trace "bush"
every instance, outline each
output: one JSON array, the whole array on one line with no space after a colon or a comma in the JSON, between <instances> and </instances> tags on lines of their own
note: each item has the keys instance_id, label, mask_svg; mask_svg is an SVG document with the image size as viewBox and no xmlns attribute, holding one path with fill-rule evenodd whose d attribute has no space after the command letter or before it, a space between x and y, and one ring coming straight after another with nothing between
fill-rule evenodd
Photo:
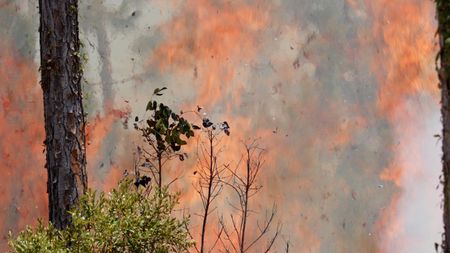
<instances>
[{"instance_id":1,"label":"bush","mask_svg":"<svg viewBox=\"0 0 450 253\"><path fill-rule=\"evenodd\" d=\"M175 206L178 202L179 196L168 193L167 189L148 191L135 188L130 180L125 180L108 195L102 193L98 194L93 191L88 191L80 200L79 204L72 212L72 225L65 230L57 230L51 225L45 226L40 222L35 231L28 227L15 239L10 240L11 252L22 253L39 253L104 252L108 253L123 252L143 253L148 252L155 253L178 252L185 252L195 243L190 239L187 229L188 218L180 219L174 217L173 212Z\"/></svg>"}]
</instances>

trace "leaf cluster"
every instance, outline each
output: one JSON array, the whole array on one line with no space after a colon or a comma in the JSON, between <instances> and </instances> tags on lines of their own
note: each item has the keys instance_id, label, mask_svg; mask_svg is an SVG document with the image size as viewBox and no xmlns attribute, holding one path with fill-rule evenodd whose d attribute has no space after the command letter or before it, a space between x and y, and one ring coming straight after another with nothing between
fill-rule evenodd
<instances>
[{"instance_id":1,"label":"leaf cluster","mask_svg":"<svg viewBox=\"0 0 450 253\"><path fill-rule=\"evenodd\" d=\"M140 129L146 140L150 142L156 142L155 146L158 152L164 152L170 147L171 150L176 152L180 150L182 146L187 144L184 138L189 138L194 136L194 132L190 123L179 114L175 112L168 106L162 103L159 103L154 100L150 100L147 105L146 110L150 112L151 116L146 120L146 124L140 127L136 124L136 128ZM162 95L161 91L167 89L164 87L155 89L154 95L158 96ZM140 121L137 117L135 121Z\"/></svg>"},{"instance_id":2,"label":"leaf cluster","mask_svg":"<svg viewBox=\"0 0 450 253\"><path fill-rule=\"evenodd\" d=\"M121 252L148 253L186 252L193 244L186 229L188 219L177 219L173 214L174 207L178 202L179 195L168 194L167 189L156 190L148 194L141 190L136 190L131 180L126 179L108 195L89 191L82 197L78 205L72 212L72 225L65 230L57 230L52 225L44 226L41 222L35 231L27 227L17 238L10 241L10 245L13 253L59 253L88 252L95 253L100 252L117 253Z\"/></svg>"}]
</instances>

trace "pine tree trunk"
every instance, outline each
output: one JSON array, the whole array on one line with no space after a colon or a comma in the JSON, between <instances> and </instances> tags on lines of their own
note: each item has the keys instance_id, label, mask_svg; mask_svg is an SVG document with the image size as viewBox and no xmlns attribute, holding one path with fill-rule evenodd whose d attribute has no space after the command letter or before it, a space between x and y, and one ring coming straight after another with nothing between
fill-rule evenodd
<instances>
[{"instance_id":1,"label":"pine tree trunk","mask_svg":"<svg viewBox=\"0 0 450 253\"><path fill-rule=\"evenodd\" d=\"M444 224L444 233L442 246L445 253L450 253L450 81L449 77L450 73L450 4L449 0L436 0L439 23L439 32L441 51L439 52L440 66L438 66L438 71L442 95L441 100L442 106L441 110L442 114L443 128L443 176L444 198L444 212L443 216Z\"/></svg>"},{"instance_id":2,"label":"pine tree trunk","mask_svg":"<svg viewBox=\"0 0 450 253\"><path fill-rule=\"evenodd\" d=\"M76 203L87 187L85 144L85 126L84 113L82 105L81 81L82 71L80 64L79 50L80 46L78 26L78 0L39 0L40 20L41 83L44 96L44 110L46 137L45 141L48 177L49 220L58 228L64 228L70 223L71 218L68 212Z\"/></svg>"}]
</instances>

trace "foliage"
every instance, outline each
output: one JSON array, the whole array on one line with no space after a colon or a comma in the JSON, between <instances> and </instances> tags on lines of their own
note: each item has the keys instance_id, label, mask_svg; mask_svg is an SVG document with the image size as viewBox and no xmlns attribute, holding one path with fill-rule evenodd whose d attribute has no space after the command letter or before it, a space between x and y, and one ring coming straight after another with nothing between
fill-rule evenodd
<instances>
[{"instance_id":1,"label":"foliage","mask_svg":"<svg viewBox=\"0 0 450 253\"><path fill-rule=\"evenodd\" d=\"M193 244L186 229L188 220L175 218L173 214L174 207L178 202L178 195L169 194L166 189L150 191L134 187L131 180L126 179L115 189L107 195L89 191L81 198L79 204L72 212L72 225L65 230L58 230L51 226L44 226L41 222L35 231L27 227L17 238L10 241L12 252L23 253L38 253L105 252L111 253L120 252L133 252L137 253L144 252L160 253L171 252L186 252Z\"/></svg>"},{"instance_id":2,"label":"foliage","mask_svg":"<svg viewBox=\"0 0 450 253\"><path fill-rule=\"evenodd\" d=\"M249 220L250 214L257 211L250 208L249 201L262 188L255 182L263 163L261 149L255 145L246 146L246 156L241 159L235 169L231 169L229 164L220 164L219 157L221 152L225 152L220 145L221 135L230 136L230 126L226 121L215 123L209 119L198 105L196 110L177 113L167 106L152 99L147 105L146 111L151 113L143 120L135 119L135 128L140 131L150 148L138 148L138 159L135 163L134 180L127 179L108 195L89 191L81 199L78 205L72 212L72 225L65 230L58 230L51 226L44 226L41 222L35 231L28 227L17 238L9 241L14 253L37 253L108 252L149 252L153 253L178 252L186 252L191 248L199 253L216 251L215 247L221 245L226 251L243 253L261 249L265 252L269 252L282 229L278 225L272 235L271 229L276 213L274 209L269 213L265 221ZM202 218L201 231L197 236L200 240L196 246L189 231L188 219L178 219L173 216L173 211L178 199L178 195L170 195L167 190L168 186L162 187L162 173L165 162L176 156L183 161L187 154L181 151L182 146L187 144L187 139L194 136L194 131L198 131L200 140L197 150L197 170L193 172L197 180L193 187L201 198L203 210L196 215ZM238 214L230 216L232 226L226 223L223 217L219 217L219 230L215 238L211 241L211 221L210 216L215 215L215 201L223 201L222 190L225 185L237 192L238 205L230 204ZM153 96L161 96L166 87L155 89ZM192 114L197 120L191 122L188 113ZM246 165L245 169L240 168L241 161ZM262 247L263 239L266 239L267 245ZM154 178L157 186L152 190Z\"/></svg>"},{"instance_id":3,"label":"foliage","mask_svg":"<svg viewBox=\"0 0 450 253\"><path fill-rule=\"evenodd\" d=\"M152 99L147 103L146 111L150 112L150 116L144 121L140 121L138 117L135 118L135 129L140 130L144 139L150 146L150 150L146 149L140 150L145 153L145 162L142 167L149 168L152 175L156 179L159 187L162 187L162 168L164 163L168 160L174 157L179 157L180 160L184 160L185 154L180 152L182 146L187 144L186 139L194 136L194 129L198 129L198 126L193 126L182 116L182 112L179 114L173 111L169 106ZM168 88L164 87L155 89L153 95L156 96L163 96L162 91Z\"/></svg>"},{"instance_id":4,"label":"foliage","mask_svg":"<svg viewBox=\"0 0 450 253\"><path fill-rule=\"evenodd\" d=\"M168 106L161 103L158 104L156 100L149 100L146 110L152 112L152 117L146 121L147 125L141 129L147 139L152 137L156 142L156 149L161 152L166 151L168 147L167 148L167 143L173 151L179 151L182 145L186 145L188 143L184 140L180 138L184 136L187 138L193 137L194 133L189 122L178 114L172 111ZM154 95L160 96L162 95L161 91L167 88L164 87L155 89Z\"/></svg>"}]
</instances>

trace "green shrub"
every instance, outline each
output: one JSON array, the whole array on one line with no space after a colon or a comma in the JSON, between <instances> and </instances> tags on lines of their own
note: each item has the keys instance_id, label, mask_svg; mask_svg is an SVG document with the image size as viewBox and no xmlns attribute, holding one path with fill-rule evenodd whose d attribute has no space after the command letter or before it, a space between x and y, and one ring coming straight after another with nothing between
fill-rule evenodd
<instances>
[{"instance_id":1,"label":"green shrub","mask_svg":"<svg viewBox=\"0 0 450 253\"><path fill-rule=\"evenodd\" d=\"M130 180L126 180L109 194L97 193L89 190L80 200L79 204L72 212L72 225L65 230L58 230L50 225L44 226L41 222L35 230L28 227L16 238L9 241L13 253L69 253L74 252L81 253L90 252L95 253L100 252L104 253L127 252L139 253L150 252L155 253L178 252L186 252L193 244L186 229L188 220L174 217L173 210L178 201L179 196L168 193L167 189L159 190L154 190L149 193L143 189L136 190Z\"/></svg>"}]
</instances>

